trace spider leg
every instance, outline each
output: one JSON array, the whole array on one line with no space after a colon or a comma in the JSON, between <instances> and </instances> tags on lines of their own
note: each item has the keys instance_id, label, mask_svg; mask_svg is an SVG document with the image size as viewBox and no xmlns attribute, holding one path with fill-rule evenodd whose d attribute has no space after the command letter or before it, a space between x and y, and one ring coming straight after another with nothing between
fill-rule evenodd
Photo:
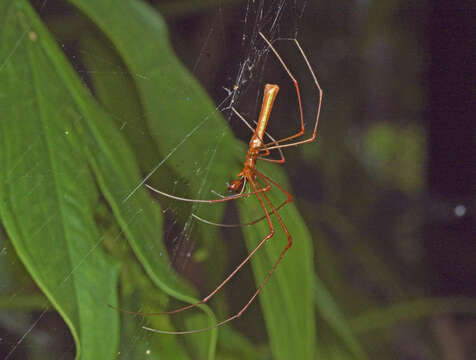
<instances>
[{"instance_id":1,"label":"spider leg","mask_svg":"<svg viewBox=\"0 0 476 360\"><path fill-rule=\"evenodd\" d=\"M207 224L222 227L239 227L250 226L255 224L261 221L267 217L265 215L261 217L250 222L245 223L227 224L213 222L206 219L202 218L197 215L192 213L192 217L198 220ZM277 208L276 206L276 211L279 211L282 207L291 202L292 202L293 198L291 194L287 191L279 184L270 178L266 176L257 170L255 170L257 175L263 179L267 185L273 184L274 185L287 196L287 199L282 202Z\"/></svg>"},{"instance_id":2,"label":"spider leg","mask_svg":"<svg viewBox=\"0 0 476 360\"><path fill-rule=\"evenodd\" d=\"M280 155L280 159L269 159L264 157L270 155L270 152L266 147L263 149L264 153L259 155L258 159L259 159L270 162L280 163L284 163L285 161L284 155L281 149L277 147L277 151L278 149ZM255 130L243 116L233 107L232 106L232 111L237 115L239 119L243 121L252 132L254 134ZM264 133L271 139L272 143L278 145L278 142L267 132Z\"/></svg>"},{"instance_id":3,"label":"spider leg","mask_svg":"<svg viewBox=\"0 0 476 360\"><path fill-rule=\"evenodd\" d=\"M262 247L262 245L274 235L274 228L270 219L270 215L264 203L265 201L278 220L288 239L288 242L271 268L268 273L255 292L238 313L212 326L195 330L175 332L177 331L165 331L144 327L144 329L154 332L166 334L186 334L197 333L207 331L218 327L240 317L250 306L266 284L286 253L292 245L292 238L276 208L273 205L265 193L255 192L265 213L270 230L269 234L262 240L248 256L229 276L219 287L223 286L225 282L229 280L251 257L255 253ZM249 179L251 185L255 190L258 186L253 179ZM207 300L220 289L218 287L214 292L207 297Z\"/></svg>"},{"instance_id":4,"label":"spider leg","mask_svg":"<svg viewBox=\"0 0 476 360\"><path fill-rule=\"evenodd\" d=\"M145 316L164 315L169 315L181 312L195 307L199 305L204 304L218 292L223 286L227 284L230 280L250 259L274 234L274 228L269 214L262 198L264 188L260 188L258 184L250 177L247 178L251 185L254 193L258 199L263 210L264 210L270 231L268 235L264 237L261 241L235 269L211 292L201 300L193 304L191 304L169 311L150 313L138 312L125 310L110 306L112 308L129 314ZM232 320L230 318L209 328L201 329L198 331L204 331L221 325ZM188 331L182 332L165 332L163 333L183 334L192 333ZM162 333L163 331L146 328L149 330ZM196 330L191 332L197 332ZM269 202L268 198L267 202Z\"/></svg>"},{"instance_id":5,"label":"spider leg","mask_svg":"<svg viewBox=\"0 0 476 360\"><path fill-rule=\"evenodd\" d=\"M110 307L114 309L128 314L144 316L164 315L168 315L180 312L197 306L205 303L229 281L239 269L241 269L256 251L254 251L248 255L238 267L210 294L199 302L182 307L171 311L147 313L144 312L132 311L108 305ZM271 189L271 185L267 182L267 186L263 188L259 188L253 187L253 191L248 193L243 193L243 191L239 194L222 199L210 200L200 200L178 197L158 190L146 184L147 187L153 191L158 193L164 196L179 200L191 202L212 203L223 202L253 195L259 196L257 194L266 192ZM264 239L261 244L258 245L257 249L268 239ZM246 177L247 181L249 182L251 178ZM271 223L270 218L267 222ZM258 200L262 201L258 196Z\"/></svg>"},{"instance_id":6,"label":"spider leg","mask_svg":"<svg viewBox=\"0 0 476 360\"><path fill-rule=\"evenodd\" d=\"M146 187L155 192L163 196L171 198L177 200L188 202L203 203L207 203L211 204L215 203L224 202L244 197L248 197L252 195L256 194L256 192L243 193L243 191L238 194L219 199L211 199L207 200L203 199L192 199L188 198L180 197L158 190L147 184L146 183ZM257 192L266 192L270 190L272 186L268 186L264 188L262 188Z\"/></svg>"},{"instance_id":7,"label":"spider leg","mask_svg":"<svg viewBox=\"0 0 476 360\"><path fill-rule=\"evenodd\" d=\"M264 153L260 154L260 156L258 156L258 159L265 161L276 163L280 163L281 164L286 162L284 161L286 161L283 153L280 147L276 148L279 151L280 155L280 159L269 159L265 157L270 155L270 152L268 148L266 147L264 147L264 148L259 151L263 151L264 149ZM278 144L277 141L268 134L266 133L273 141L273 143Z\"/></svg>"},{"instance_id":8,"label":"spider leg","mask_svg":"<svg viewBox=\"0 0 476 360\"><path fill-rule=\"evenodd\" d=\"M293 39L300 52L304 59L319 93L316 119L312 135L307 139L286 144L280 144L280 143L294 139L303 135L305 131L302 104L299 85L293 74L286 65L284 61L277 51L268 39L260 32L261 36L268 45L288 75L295 86L299 109L299 115L302 129L295 134L285 138L269 143L262 145L269 150L274 149L278 149L286 147L295 146L306 143L311 142L315 139L317 132L319 118L321 109L323 93L316 76L304 51L297 40Z\"/></svg>"},{"instance_id":9,"label":"spider leg","mask_svg":"<svg viewBox=\"0 0 476 360\"><path fill-rule=\"evenodd\" d=\"M261 194L257 194L257 196L262 196L268 205L271 209L273 213L277 218L282 228L285 233L288 240L286 245L281 252L278 258L275 262L270 270L253 295L244 307L235 315L229 319L234 319L240 317L244 313L254 300L259 294L264 286L268 281L274 272L281 261L285 254L293 244L293 239L277 210L264 192ZM269 219L269 214L266 208L263 205L263 208ZM271 229L274 234L274 228L271 228Z\"/></svg>"}]
</instances>

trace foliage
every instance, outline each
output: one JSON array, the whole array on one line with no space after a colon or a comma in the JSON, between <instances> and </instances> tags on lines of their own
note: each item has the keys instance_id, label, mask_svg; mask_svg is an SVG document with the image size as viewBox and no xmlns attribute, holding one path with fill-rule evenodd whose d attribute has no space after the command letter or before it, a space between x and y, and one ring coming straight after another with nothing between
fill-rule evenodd
<instances>
[{"instance_id":1,"label":"foliage","mask_svg":"<svg viewBox=\"0 0 476 360\"><path fill-rule=\"evenodd\" d=\"M239 155L245 148L233 138L228 127L207 96L172 53L163 21L158 14L141 2L124 2L111 8L106 1L72 1L91 23L90 30L79 37L85 65L97 70L101 65L90 53L103 60L110 56L107 49L112 45L115 51L111 59L125 76L103 77L90 73L96 100L91 96L56 43L27 1L13 0L2 3L1 82L2 86L1 195L0 209L3 225L20 259L53 308L59 312L73 334L78 359L114 358L118 352L139 357L147 348L157 355L167 353L189 357L180 348L177 337L151 334L139 336L138 344L130 345L130 339L145 331L131 316L109 309L107 305L157 311L155 304L165 310L165 295L190 303L197 301L193 290L179 278L171 268L160 231L163 221L160 207L144 189L141 171L146 174L147 183L164 187L174 176L188 181L187 191L194 197L206 196L210 189L221 188L239 167ZM312 266L309 234L303 233L299 240L303 247L297 245L271 283L281 284L275 291L264 291L261 298L270 335L270 343L276 358L288 358L290 354L300 354L299 358L311 358L315 347L312 296ZM189 345L201 357L214 358L217 329L190 337ZM253 264L258 280L269 268L269 260L263 263L258 260L265 257L276 258L275 245L266 248ZM223 210L220 206L195 208L204 218L221 219ZM211 325L217 320L206 306L201 306L209 318L183 322L197 328ZM171 328L171 324L163 317L145 319L151 327ZM250 246L265 235L267 228L259 227L248 239ZM137 267L130 253L119 242L126 238L143 269ZM220 242L218 231L205 229L201 235ZM309 290L296 299L290 289L297 286ZM307 322L308 326L286 326L301 319ZM297 210L290 207L288 213L298 220ZM294 221L296 229L305 229L304 223ZM144 276L143 271L160 291L154 289ZM161 166L160 158L167 160L167 166ZM123 123L134 131L123 131ZM288 317L282 317L281 310L286 309ZM194 171L198 168L203 169L199 177ZM298 264L303 268L298 272L294 271ZM118 295L118 280L122 290ZM305 278L306 284L297 285Z\"/></svg>"}]
</instances>

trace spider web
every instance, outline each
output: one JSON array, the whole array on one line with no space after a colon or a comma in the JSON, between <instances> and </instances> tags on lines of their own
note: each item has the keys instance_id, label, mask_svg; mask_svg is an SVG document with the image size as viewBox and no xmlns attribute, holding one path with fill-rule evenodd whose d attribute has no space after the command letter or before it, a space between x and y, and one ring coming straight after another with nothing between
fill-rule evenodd
<instances>
[{"instance_id":1,"label":"spider web","mask_svg":"<svg viewBox=\"0 0 476 360\"><path fill-rule=\"evenodd\" d=\"M306 2L281 0L269 1L248 0L230 9L224 1L217 8L209 10L208 18L212 18L211 23L201 27L203 34L188 40L177 36L175 40L194 42L199 50L193 52L191 63L187 63L185 50L178 43L177 50L193 74L199 78L216 102L216 111L222 113L229 125L244 142L248 142L249 130L232 114L231 107L239 108L247 119L256 119L259 110L263 83L268 71L267 58L270 52L260 37L259 32L263 32L272 41L278 38L298 38L299 22L306 8ZM1 314L0 319L0 326L7 329L17 336L15 341L0 336L0 345L8 351L3 355L5 359L21 358L23 353L28 353L22 348L31 347L41 349L50 341L51 334L40 325L51 309L46 301L42 311L26 314ZM196 248L197 222L188 214L183 222L177 220L183 208L169 201L163 210L168 220L164 227L165 240L169 245L169 250L174 267L186 274ZM198 195L207 198L218 195L204 193L211 180L208 175L224 136L219 131L217 136L210 137L205 160L196 162L193 170L196 174L199 187ZM189 141L194 141L195 132L206 124L208 118L197 118L196 127L185 133L180 141L166 153L123 200L125 202L157 172ZM7 273L13 268L21 267L20 262L14 255L9 256L13 251L7 240L6 234L1 232L0 259L0 268ZM0 287L2 293L11 294L8 301L13 304L17 295L26 292L29 281L13 283L8 279ZM84 70L80 61L74 55L69 57L78 72L87 80L89 75L97 70ZM145 335L139 331L136 336L125 340L127 349L138 346ZM74 344L67 340L60 358L70 358L74 352ZM221 61L221 76L214 75L212 81L208 79L213 71L213 61ZM172 190L186 188L188 184L181 184L181 179L171 180ZM89 254L95 251L103 245L104 238L102 235L90 250ZM113 76L125 76L123 72L112 66L109 72ZM16 49L15 47L8 57L0 60L0 72ZM222 184L213 189L218 193L224 193L227 184ZM45 0L37 7L42 11L48 9L49 2ZM126 131L138 131L125 122L121 130ZM18 44L25 40L29 33L25 32L18 38ZM189 214L197 212L200 206L194 203ZM75 269L62 280L66 283L77 269ZM224 51L217 51L213 48L218 42ZM120 230L115 236L116 241L123 237ZM59 334L60 338L68 339L68 334ZM140 74L135 74L136 78L145 76ZM54 322L60 324L60 320L55 318ZM101 56L96 54L87 54L94 56ZM14 264L6 264L13 260Z\"/></svg>"},{"instance_id":2,"label":"spider web","mask_svg":"<svg viewBox=\"0 0 476 360\"><path fill-rule=\"evenodd\" d=\"M245 114L251 124L257 117L261 103L265 74L272 75L281 73L285 83L291 83L282 70L276 66L267 72L269 49L258 33L263 32L271 40L282 38L296 38L298 34L298 25L306 7L306 2L301 2L281 0L277 1L250 1L240 7L239 21L234 18L231 24L224 24L224 9L220 6L213 16L213 21L202 40L198 41L199 52L195 61L188 65L212 95L217 105L216 110L222 114L232 128L245 144L249 141L250 133L243 123L233 114L232 108L241 108L242 104L247 104ZM218 133L215 138L211 137L205 162L196 162L197 181L201 184L198 193L207 199L226 196L226 184L218 184L208 195L204 190L209 179L208 172L222 141L223 133ZM190 216L172 242L172 259L176 261L182 257L181 266L185 269L195 247L193 234L196 221ZM226 64L222 76L215 76L213 83L208 80L213 60L207 60L207 55L214 52L210 49L214 42L227 42L227 36L232 38L230 49L223 52L232 55L222 59ZM182 141L173 148L150 174L154 172L187 141L193 138L193 133L208 119L203 119L189 133L185 134ZM192 207L192 213L197 212L201 205L196 203ZM173 206L167 209L176 215ZM291 96L295 97L293 87ZM244 161L244 152L241 156ZM237 12L233 11L233 17ZM281 25L287 22L286 26Z\"/></svg>"}]
</instances>

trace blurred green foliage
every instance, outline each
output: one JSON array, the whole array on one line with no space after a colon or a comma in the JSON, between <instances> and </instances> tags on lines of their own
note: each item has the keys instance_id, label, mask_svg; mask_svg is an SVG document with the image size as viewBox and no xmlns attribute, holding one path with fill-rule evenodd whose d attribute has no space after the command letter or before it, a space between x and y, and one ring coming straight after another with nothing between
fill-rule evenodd
<instances>
[{"instance_id":1,"label":"blurred green foliage","mask_svg":"<svg viewBox=\"0 0 476 360\"><path fill-rule=\"evenodd\" d=\"M424 155L425 150L424 136L420 127L412 126L402 129L397 128L391 124L385 123L375 124L372 128L367 130L366 136L364 139L364 153L367 158L368 166L374 170L378 176L382 177L382 181L387 183L394 188L410 195L416 195L423 190L424 180L424 169L422 165L425 161Z\"/></svg>"}]
</instances>

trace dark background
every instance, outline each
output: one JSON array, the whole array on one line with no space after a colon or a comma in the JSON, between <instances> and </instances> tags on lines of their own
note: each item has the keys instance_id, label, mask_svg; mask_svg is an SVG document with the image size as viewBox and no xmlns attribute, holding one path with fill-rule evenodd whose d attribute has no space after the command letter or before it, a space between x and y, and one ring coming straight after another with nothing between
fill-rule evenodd
<instances>
[{"instance_id":1,"label":"dark background","mask_svg":"<svg viewBox=\"0 0 476 360\"><path fill-rule=\"evenodd\" d=\"M474 206L476 186L476 165L475 84L476 45L475 38L475 25L471 18L475 15L474 3L460 3L456 9L450 9L444 1L438 1L433 5L427 25L424 30L428 41L428 52L432 55L427 71L426 82L428 97L428 109L425 114L428 134L428 183L427 194L432 199L438 199L449 204L466 204L470 206L468 216L450 221L436 221L429 216L425 229L425 247L431 260L432 272L432 289L439 294L459 294L476 295L476 285L474 278L476 271L476 234Z\"/></svg>"}]
</instances>

